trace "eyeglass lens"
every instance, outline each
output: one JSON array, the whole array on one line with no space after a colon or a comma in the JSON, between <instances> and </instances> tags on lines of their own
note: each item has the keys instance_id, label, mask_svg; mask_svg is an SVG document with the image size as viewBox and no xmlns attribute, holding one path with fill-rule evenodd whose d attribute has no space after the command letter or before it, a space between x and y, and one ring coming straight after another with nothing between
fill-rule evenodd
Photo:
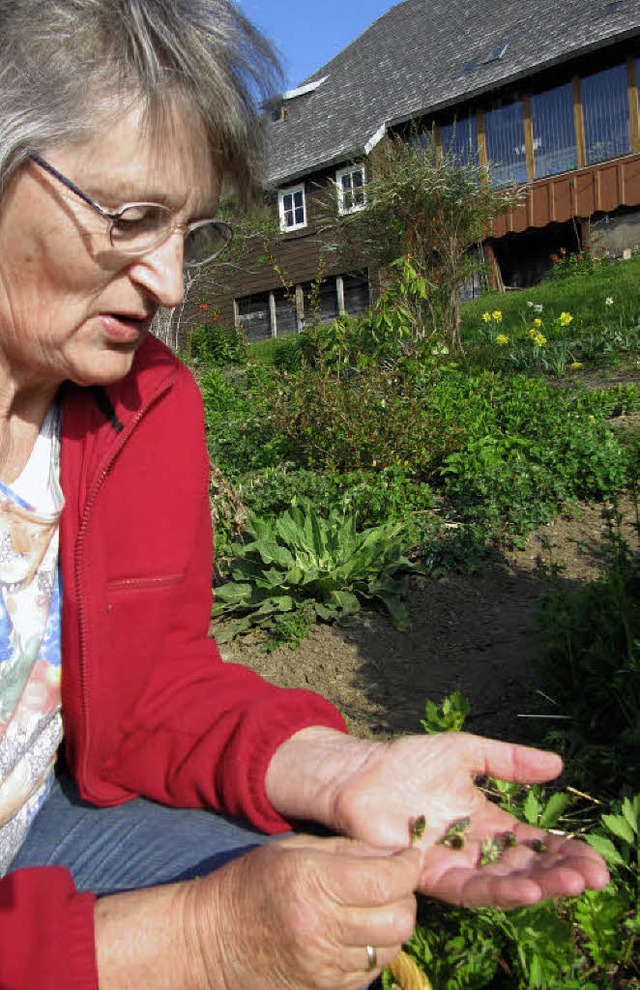
<instances>
[{"instance_id":1,"label":"eyeglass lens","mask_svg":"<svg viewBox=\"0 0 640 990\"><path fill-rule=\"evenodd\" d=\"M143 254L158 246L172 234L172 216L170 210L160 204L146 204L133 204L126 208L110 223L110 239L113 247L127 254ZM226 247L231 238L231 229L224 224L217 221L205 221L186 230L184 242L184 257L185 265L201 265L211 260Z\"/></svg>"}]
</instances>

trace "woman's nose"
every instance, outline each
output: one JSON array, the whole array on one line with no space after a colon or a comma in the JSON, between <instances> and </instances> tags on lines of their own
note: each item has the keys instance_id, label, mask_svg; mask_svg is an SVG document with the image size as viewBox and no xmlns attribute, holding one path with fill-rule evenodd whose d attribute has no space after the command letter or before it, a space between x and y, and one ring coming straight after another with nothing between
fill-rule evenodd
<instances>
[{"instance_id":1,"label":"woman's nose","mask_svg":"<svg viewBox=\"0 0 640 990\"><path fill-rule=\"evenodd\" d=\"M176 230L164 243L135 261L129 268L130 277L151 294L161 307L172 308L180 304L184 297L184 239L181 231Z\"/></svg>"}]
</instances>

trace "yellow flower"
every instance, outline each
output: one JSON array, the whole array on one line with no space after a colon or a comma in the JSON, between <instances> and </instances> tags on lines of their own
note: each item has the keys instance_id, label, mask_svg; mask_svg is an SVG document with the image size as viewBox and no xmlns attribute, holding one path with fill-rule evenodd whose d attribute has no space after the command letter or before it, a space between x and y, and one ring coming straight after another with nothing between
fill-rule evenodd
<instances>
[{"instance_id":1,"label":"yellow flower","mask_svg":"<svg viewBox=\"0 0 640 990\"><path fill-rule=\"evenodd\" d=\"M509 340L508 336L502 334L498 334L495 341L498 346L504 346L508 344Z\"/></svg>"},{"instance_id":2,"label":"yellow flower","mask_svg":"<svg viewBox=\"0 0 640 990\"><path fill-rule=\"evenodd\" d=\"M595 422L595 416L591 414L588 417L589 422Z\"/></svg>"},{"instance_id":3,"label":"yellow flower","mask_svg":"<svg viewBox=\"0 0 640 990\"><path fill-rule=\"evenodd\" d=\"M528 332L530 337L533 338L537 335L538 332L535 327L531 327Z\"/></svg>"},{"instance_id":4,"label":"yellow flower","mask_svg":"<svg viewBox=\"0 0 640 990\"><path fill-rule=\"evenodd\" d=\"M532 338L534 345L540 347L544 346L547 342L547 338L542 334L538 332Z\"/></svg>"},{"instance_id":5,"label":"yellow flower","mask_svg":"<svg viewBox=\"0 0 640 990\"><path fill-rule=\"evenodd\" d=\"M498 310L494 310L491 315L494 321L499 323L502 322L502 312Z\"/></svg>"},{"instance_id":6,"label":"yellow flower","mask_svg":"<svg viewBox=\"0 0 640 990\"><path fill-rule=\"evenodd\" d=\"M565 326L572 322L573 318L571 314L567 312L562 312L558 319L559 323L563 326Z\"/></svg>"},{"instance_id":7,"label":"yellow flower","mask_svg":"<svg viewBox=\"0 0 640 990\"><path fill-rule=\"evenodd\" d=\"M574 361L569 365L570 370L577 370L581 368L583 366L581 362Z\"/></svg>"},{"instance_id":8,"label":"yellow flower","mask_svg":"<svg viewBox=\"0 0 640 990\"><path fill-rule=\"evenodd\" d=\"M485 323L487 323L491 321L491 315L489 312L485 312L482 314L482 318Z\"/></svg>"},{"instance_id":9,"label":"yellow flower","mask_svg":"<svg viewBox=\"0 0 640 990\"><path fill-rule=\"evenodd\" d=\"M534 327L538 327L542 326L543 322L541 318L535 318L533 321L533 325Z\"/></svg>"}]
</instances>

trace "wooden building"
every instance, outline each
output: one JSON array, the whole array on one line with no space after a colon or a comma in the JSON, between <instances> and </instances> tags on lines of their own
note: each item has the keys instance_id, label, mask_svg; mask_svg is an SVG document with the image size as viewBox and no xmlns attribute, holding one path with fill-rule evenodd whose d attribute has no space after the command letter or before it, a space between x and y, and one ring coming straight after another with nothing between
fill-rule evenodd
<instances>
[{"instance_id":1,"label":"wooden building","mask_svg":"<svg viewBox=\"0 0 640 990\"><path fill-rule=\"evenodd\" d=\"M638 93L640 81L640 0L404 0L372 24L363 34L298 88L282 95L267 108L268 149L267 189L285 236L278 248L278 263L294 290L287 292L269 263L237 278L220 297L210 285L207 295L228 323L242 321L250 341L291 332L303 327L311 285L323 260L318 233L320 204L330 192L342 212L366 208L366 177L375 166L374 148L390 134L411 127L430 131L441 146L491 165L492 182L527 182L529 191L521 207L499 219L487 234L486 250L496 261L504 284L518 286L538 281L548 266L550 254L560 248L633 253L640 247L640 127ZM345 272L330 266L325 269L317 306L327 320L341 312L361 313L377 289L376 271Z\"/></svg>"}]
</instances>

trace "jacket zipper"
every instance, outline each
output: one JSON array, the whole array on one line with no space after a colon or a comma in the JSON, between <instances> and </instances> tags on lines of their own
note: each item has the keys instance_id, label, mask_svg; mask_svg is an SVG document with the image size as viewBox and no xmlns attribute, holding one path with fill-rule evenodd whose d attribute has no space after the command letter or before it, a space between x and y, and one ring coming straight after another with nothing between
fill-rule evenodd
<instances>
[{"instance_id":1,"label":"jacket zipper","mask_svg":"<svg viewBox=\"0 0 640 990\"><path fill-rule=\"evenodd\" d=\"M85 599L81 591L86 585L83 563L84 542L89 523L89 519L103 483L111 469L115 460L139 423L153 405L169 391L176 375L172 375L165 383L138 411L118 436L118 440L102 470L95 481L85 507L76 542L75 553L75 577L79 627L79 658L82 714L85 737L84 757L80 771L86 793L92 793L87 783L88 779L87 771L89 760L90 734L88 692L86 669L87 660Z\"/></svg>"}]
</instances>

